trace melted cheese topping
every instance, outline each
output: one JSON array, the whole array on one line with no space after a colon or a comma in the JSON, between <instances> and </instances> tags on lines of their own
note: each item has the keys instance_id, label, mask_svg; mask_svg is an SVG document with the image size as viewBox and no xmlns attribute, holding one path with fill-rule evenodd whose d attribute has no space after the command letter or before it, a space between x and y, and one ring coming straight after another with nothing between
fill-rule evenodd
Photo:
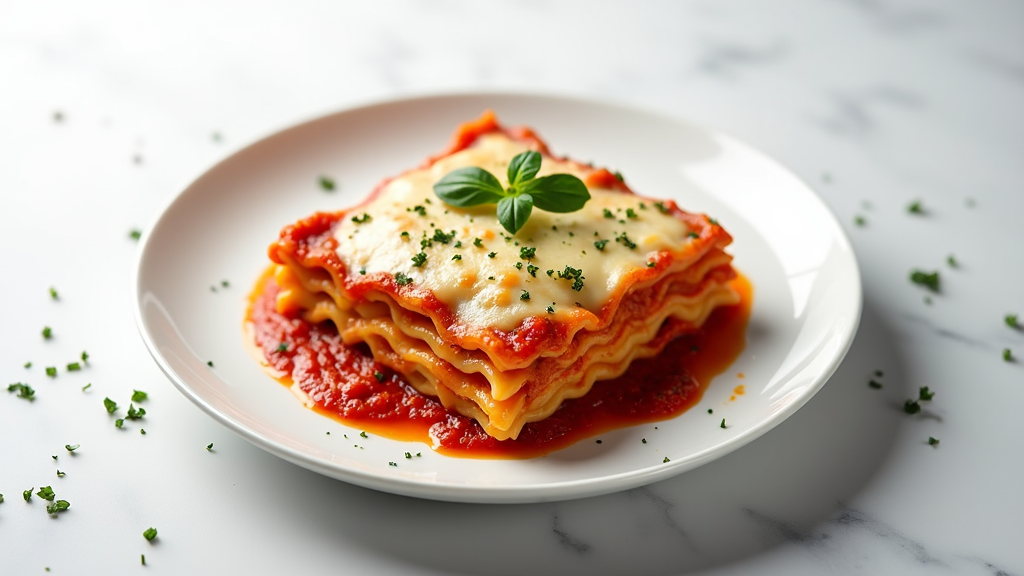
<instances>
[{"instance_id":1,"label":"melted cheese topping","mask_svg":"<svg viewBox=\"0 0 1024 576\"><path fill-rule=\"evenodd\" d=\"M647 267L659 252L683 253L690 240L687 224L656 209L648 199L616 191L590 188L591 199L581 210L566 214L549 213L535 207L526 225L514 236L509 235L497 220L494 204L461 209L444 204L433 192L433 184L454 169L474 165L489 171L505 184L509 160L528 147L499 133L481 136L473 147L441 159L428 168L410 171L386 184L369 202L354 210L334 229L338 255L352 274L381 272L408 275L415 285L428 289L455 314L460 323L511 330L529 316L552 315L555 320L598 312L628 272ZM583 179L592 171L584 165L544 157L538 176L556 173L571 173ZM568 266L582 272L581 282L561 276ZM532 258L526 252L535 248Z\"/></svg>"}]
</instances>

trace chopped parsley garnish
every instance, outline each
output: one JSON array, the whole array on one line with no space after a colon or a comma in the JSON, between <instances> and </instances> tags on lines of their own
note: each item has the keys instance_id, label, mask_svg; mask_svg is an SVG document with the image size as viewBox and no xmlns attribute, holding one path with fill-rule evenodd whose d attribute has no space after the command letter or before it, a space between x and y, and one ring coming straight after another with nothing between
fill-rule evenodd
<instances>
[{"instance_id":1,"label":"chopped parsley garnish","mask_svg":"<svg viewBox=\"0 0 1024 576\"><path fill-rule=\"evenodd\" d=\"M41 333L44 339L51 339L53 334L52 333L52 329L47 326L43 328Z\"/></svg>"},{"instance_id":2,"label":"chopped parsley garnish","mask_svg":"<svg viewBox=\"0 0 1024 576\"><path fill-rule=\"evenodd\" d=\"M211 442L206 447L206 449L208 452L212 451L214 445L215 444ZM154 530L154 534L155 536L155 532ZM150 537L149 539L151 539Z\"/></svg>"},{"instance_id":3,"label":"chopped parsley garnish","mask_svg":"<svg viewBox=\"0 0 1024 576\"><path fill-rule=\"evenodd\" d=\"M660 201L656 201L658 202L653 202L653 204L660 212L664 214L668 214L670 210L666 207L664 203Z\"/></svg>"},{"instance_id":4,"label":"chopped parsley garnish","mask_svg":"<svg viewBox=\"0 0 1024 576\"><path fill-rule=\"evenodd\" d=\"M108 413L114 413L118 409L118 405L112 400L108 397L104 397L103 403Z\"/></svg>"},{"instance_id":5,"label":"chopped parsley garnish","mask_svg":"<svg viewBox=\"0 0 1024 576\"><path fill-rule=\"evenodd\" d=\"M721 419L720 428L724 428L723 429L727 428L725 418Z\"/></svg>"},{"instance_id":6,"label":"chopped parsley garnish","mask_svg":"<svg viewBox=\"0 0 1024 576\"><path fill-rule=\"evenodd\" d=\"M473 243L475 247L481 247L483 246L481 238L474 238Z\"/></svg>"},{"instance_id":7,"label":"chopped parsley garnish","mask_svg":"<svg viewBox=\"0 0 1024 576\"><path fill-rule=\"evenodd\" d=\"M84 392L85 391L93 385L90 383L88 383L84 386L83 386L81 390Z\"/></svg>"},{"instance_id":8,"label":"chopped parsley garnish","mask_svg":"<svg viewBox=\"0 0 1024 576\"><path fill-rule=\"evenodd\" d=\"M923 386L925 387L920 387L919 392L919 400L924 401L931 401L935 393L930 391L928 386Z\"/></svg>"},{"instance_id":9,"label":"chopped parsley garnish","mask_svg":"<svg viewBox=\"0 0 1024 576\"><path fill-rule=\"evenodd\" d=\"M648 268L654 268L656 265L656 263L652 261L648 261L646 264Z\"/></svg>"},{"instance_id":10,"label":"chopped parsley garnish","mask_svg":"<svg viewBox=\"0 0 1024 576\"><path fill-rule=\"evenodd\" d=\"M620 182L624 182L624 178L620 171L614 171L613 176Z\"/></svg>"},{"instance_id":11,"label":"chopped parsley garnish","mask_svg":"<svg viewBox=\"0 0 1024 576\"><path fill-rule=\"evenodd\" d=\"M388 464L389 466L393 467L397 467L397 463L393 461L389 461Z\"/></svg>"},{"instance_id":12,"label":"chopped parsley garnish","mask_svg":"<svg viewBox=\"0 0 1024 576\"><path fill-rule=\"evenodd\" d=\"M1013 358L1011 349L1007 348L1005 348L1002 353L1002 357L1004 361L1009 362L1013 361Z\"/></svg>"},{"instance_id":13,"label":"chopped parsley garnish","mask_svg":"<svg viewBox=\"0 0 1024 576\"><path fill-rule=\"evenodd\" d=\"M627 208L626 213L626 217L630 219L634 219L638 218L638 216L636 212L631 208Z\"/></svg>"},{"instance_id":14,"label":"chopped parsley garnish","mask_svg":"<svg viewBox=\"0 0 1024 576\"><path fill-rule=\"evenodd\" d=\"M31 361L24 363L24 368L27 369L31 368L32 367L32 363Z\"/></svg>"},{"instance_id":15,"label":"chopped parsley garnish","mask_svg":"<svg viewBox=\"0 0 1024 576\"><path fill-rule=\"evenodd\" d=\"M455 248L462 248L463 245L461 241L456 241L454 245Z\"/></svg>"},{"instance_id":16,"label":"chopped parsley garnish","mask_svg":"<svg viewBox=\"0 0 1024 576\"><path fill-rule=\"evenodd\" d=\"M365 266L360 268L359 273L360 275L364 275L366 274L366 270Z\"/></svg>"},{"instance_id":17,"label":"chopped parsley garnish","mask_svg":"<svg viewBox=\"0 0 1024 576\"><path fill-rule=\"evenodd\" d=\"M921 410L920 404L914 400L909 399L905 401L903 408L907 414L915 414L920 412Z\"/></svg>"},{"instance_id":18,"label":"chopped parsley garnish","mask_svg":"<svg viewBox=\"0 0 1024 576\"><path fill-rule=\"evenodd\" d=\"M49 287L49 292L51 299L56 300L60 299L57 290L53 287Z\"/></svg>"},{"instance_id":19,"label":"chopped parsley garnish","mask_svg":"<svg viewBox=\"0 0 1024 576\"><path fill-rule=\"evenodd\" d=\"M602 211L603 217L607 219L612 219L614 218L614 214L607 208L603 208Z\"/></svg>"},{"instance_id":20,"label":"chopped parsley garnish","mask_svg":"<svg viewBox=\"0 0 1024 576\"><path fill-rule=\"evenodd\" d=\"M584 286L583 280L586 278L582 274L582 270L573 268L570 266L566 265L564 271L557 272L560 279L570 279L574 281L571 287L574 291L580 291Z\"/></svg>"},{"instance_id":21,"label":"chopped parsley garnish","mask_svg":"<svg viewBox=\"0 0 1024 576\"><path fill-rule=\"evenodd\" d=\"M366 439L364 438L368 438L368 434L364 431L361 431L359 434L360 437Z\"/></svg>"},{"instance_id":22,"label":"chopped parsley garnish","mask_svg":"<svg viewBox=\"0 0 1024 576\"><path fill-rule=\"evenodd\" d=\"M373 375L374 377L379 383L384 381L385 377L384 373L383 373L379 371L375 371Z\"/></svg>"},{"instance_id":23,"label":"chopped parsley garnish","mask_svg":"<svg viewBox=\"0 0 1024 576\"><path fill-rule=\"evenodd\" d=\"M1004 322L1008 327L1018 329L1022 327L1019 323L1017 314L1007 314L1004 318Z\"/></svg>"},{"instance_id":24,"label":"chopped parsley garnish","mask_svg":"<svg viewBox=\"0 0 1024 576\"><path fill-rule=\"evenodd\" d=\"M866 225L866 220L863 216L859 215L856 215L853 220L854 224L859 227L862 227Z\"/></svg>"},{"instance_id":25,"label":"chopped parsley garnish","mask_svg":"<svg viewBox=\"0 0 1024 576\"><path fill-rule=\"evenodd\" d=\"M141 554L141 565L145 566L146 565L145 554Z\"/></svg>"},{"instance_id":26,"label":"chopped parsley garnish","mask_svg":"<svg viewBox=\"0 0 1024 576\"><path fill-rule=\"evenodd\" d=\"M546 271L546 273L550 278L555 272L555 270L551 269L550 269Z\"/></svg>"},{"instance_id":27,"label":"chopped parsley garnish","mask_svg":"<svg viewBox=\"0 0 1024 576\"><path fill-rule=\"evenodd\" d=\"M462 255L460 254L454 254L451 259L452 260L462 260Z\"/></svg>"},{"instance_id":28,"label":"chopped parsley garnish","mask_svg":"<svg viewBox=\"0 0 1024 576\"><path fill-rule=\"evenodd\" d=\"M954 255L950 254L947 258L947 263L949 267L953 268L957 268L959 265Z\"/></svg>"},{"instance_id":29,"label":"chopped parsley garnish","mask_svg":"<svg viewBox=\"0 0 1024 576\"><path fill-rule=\"evenodd\" d=\"M454 230L447 234L439 229L435 229L432 240L443 244L448 244L454 239L456 235L456 231Z\"/></svg>"},{"instance_id":30,"label":"chopped parsley garnish","mask_svg":"<svg viewBox=\"0 0 1024 576\"><path fill-rule=\"evenodd\" d=\"M66 510L70 507L70 503L66 500L58 500L46 506L46 510L48 514L54 515L58 513Z\"/></svg>"},{"instance_id":31,"label":"chopped parsley garnish","mask_svg":"<svg viewBox=\"0 0 1024 576\"><path fill-rule=\"evenodd\" d=\"M214 366L214 364L212 360L208 360L210 361L207 361L207 366L213 368Z\"/></svg>"},{"instance_id":32,"label":"chopped parsley garnish","mask_svg":"<svg viewBox=\"0 0 1024 576\"><path fill-rule=\"evenodd\" d=\"M939 291L940 280L938 271L928 273L918 270L913 270L910 275L910 279L913 283L924 286L936 293Z\"/></svg>"},{"instance_id":33,"label":"chopped parsley garnish","mask_svg":"<svg viewBox=\"0 0 1024 576\"><path fill-rule=\"evenodd\" d=\"M413 279L401 272L394 273L394 278L397 285L402 286L410 285L413 281Z\"/></svg>"},{"instance_id":34,"label":"chopped parsley garnish","mask_svg":"<svg viewBox=\"0 0 1024 576\"><path fill-rule=\"evenodd\" d=\"M569 174L555 174L536 178L543 159L537 151L526 151L514 156L509 163L507 170L507 188L491 173L478 167L467 167L453 170L434 184L434 193L449 205L463 207L496 203L497 218L505 230L514 235L526 224L534 207L550 212L565 213L580 210L590 198L589 192L581 179Z\"/></svg>"},{"instance_id":35,"label":"chopped parsley garnish","mask_svg":"<svg viewBox=\"0 0 1024 576\"><path fill-rule=\"evenodd\" d=\"M620 236L616 236L615 241L624 245L631 250L635 249L637 246L627 235L624 231Z\"/></svg>"},{"instance_id":36,"label":"chopped parsley garnish","mask_svg":"<svg viewBox=\"0 0 1024 576\"><path fill-rule=\"evenodd\" d=\"M514 266L517 270L521 270L523 267L523 266L522 262L516 262L514 265Z\"/></svg>"},{"instance_id":37,"label":"chopped parsley garnish","mask_svg":"<svg viewBox=\"0 0 1024 576\"><path fill-rule=\"evenodd\" d=\"M699 234L693 231L691 231L686 235L690 238L699 238Z\"/></svg>"},{"instance_id":38,"label":"chopped parsley garnish","mask_svg":"<svg viewBox=\"0 0 1024 576\"><path fill-rule=\"evenodd\" d=\"M68 452L73 452L78 449L81 446L78 444L70 445L72 444L66 444L65 447Z\"/></svg>"},{"instance_id":39,"label":"chopped parsley garnish","mask_svg":"<svg viewBox=\"0 0 1024 576\"><path fill-rule=\"evenodd\" d=\"M156 537L158 532L156 528L150 527L142 533L143 537L148 541L152 541Z\"/></svg>"},{"instance_id":40,"label":"chopped parsley garnish","mask_svg":"<svg viewBox=\"0 0 1024 576\"><path fill-rule=\"evenodd\" d=\"M534 277L536 277L536 273L538 269L540 268L531 264L527 264L527 270L530 275Z\"/></svg>"},{"instance_id":41,"label":"chopped parsley garnish","mask_svg":"<svg viewBox=\"0 0 1024 576\"><path fill-rule=\"evenodd\" d=\"M666 463L670 462L670 459L668 457L664 457L662 463Z\"/></svg>"},{"instance_id":42,"label":"chopped parsley garnish","mask_svg":"<svg viewBox=\"0 0 1024 576\"><path fill-rule=\"evenodd\" d=\"M114 424L116 428L120 429L122 428L124 423L124 419L120 418L119 418L117 419L116 419Z\"/></svg>"},{"instance_id":43,"label":"chopped parsley garnish","mask_svg":"<svg viewBox=\"0 0 1024 576\"><path fill-rule=\"evenodd\" d=\"M520 295L520 300L528 300L530 299L530 295L528 291L524 290L523 289Z\"/></svg>"},{"instance_id":44,"label":"chopped parsley garnish","mask_svg":"<svg viewBox=\"0 0 1024 576\"><path fill-rule=\"evenodd\" d=\"M490 258L494 258L495 257L497 253L492 251L493 252L488 253L488 257Z\"/></svg>"},{"instance_id":45,"label":"chopped parsley garnish","mask_svg":"<svg viewBox=\"0 0 1024 576\"><path fill-rule=\"evenodd\" d=\"M919 200L915 200L907 206L907 212L913 214L924 214L924 209L921 202Z\"/></svg>"},{"instance_id":46,"label":"chopped parsley garnish","mask_svg":"<svg viewBox=\"0 0 1024 576\"><path fill-rule=\"evenodd\" d=\"M546 307L546 311L553 314L555 311L553 307L553 306L550 305Z\"/></svg>"},{"instance_id":47,"label":"chopped parsley garnish","mask_svg":"<svg viewBox=\"0 0 1024 576\"><path fill-rule=\"evenodd\" d=\"M146 409L142 408L135 409L133 404L130 404L127 414L126 419L135 420L143 418L146 413Z\"/></svg>"},{"instance_id":48,"label":"chopped parsley garnish","mask_svg":"<svg viewBox=\"0 0 1024 576\"><path fill-rule=\"evenodd\" d=\"M416 254L411 258L414 267L420 267L426 263L427 257L426 253L420 252Z\"/></svg>"},{"instance_id":49,"label":"chopped parsley garnish","mask_svg":"<svg viewBox=\"0 0 1024 576\"><path fill-rule=\"evenodd\" d=\"M331 178L327 176L321 176L318 178L318 182L321 189L325 191L331 191L335 190L336 186L335 181Z\"/></svg>"},{"instance_id":50,"label":"chopped parsley garnish","mask_svg":"<svg viewBox=\"0 0 1024 576\"><path fill-rule=\"evenodd\" d=\"M81 370L81 366L79 362L71 362L73 363L68 363L66 366L67 371L77 371Z\"/></svg>"},{"instance_id":51,"label":"chopped parsley garnish","mask_svg":"<svg viewBox=\"0 0 1024 576\"><path fill-rule=\"evenodd\" d=\"M141 238L142 232L140 229L132 229L129 233L129 238L133 240L137 241Z\"/></svg>"},{"instance_id":52,"label":"chopped parsley garnish","mask_svg":"<svg viewBox=\"0 0 1024 576\"><path fill-rule=\"evenodd\" d=\"M288 350L288 344L284 342L280 342L276 348L276 351L280 353L285 352Z\"/></svg>"},{"instance_id":53,"label":"chopped parsley garnish","mask_svg":"<svg viewBox=\"0 0 1024 576\"><path fill-rule=\"evenodd\" d=\"M594 242L593 245L600 251L604 251L605 246L606 246L609 241L608 239L602 239L604 240L599 240Z\"/></svg>"},{"instance_id":54,"label":"chopped parsley garnish","mask_svg":"<svg viewBox=\"0 0 1024 576\"><path fill-rule=\"evenodd\" d=\"M51 486L45 486L40 488L36 495L45 500L52 502L55 498L55 492L53 491Z\"/></svg>"},{"instance_id":55,"label":"chopped parsley garnish","mask_svg":"<svg viewBox=\"0 0 1024 576\"><path fill-rule=\"evenodd\" d=\"M88 362L89 354L85 351L83 351L80 356L80 357L82 361L87 363Z\"/></svg>"},{"instance_id":56,"label":"chopped parsley garnish","mask_svg":"<svg viewBox=\"0 0 1024 576\"><path fill-rule=\"evenodd\" d=\"M882 384L873 379L870 379L868 383L869 387L873 388L874 389L880 389L884 386Z\"/></svg>"},{"instance_id":57,"label":"chopped parsley garnish","mask_svg":"<svg viewBox=\"0 0 1024 576\"><path fill-rule=\"evenodd\" d=\"M28 383L13 383L7 387L8 392L18 392L18 397L24 399L31 401L34 401L35 397L35 391Z\"/></svg>"},{"instance_id":58,"label":"chopped parsley garnish","mask_svg":"<svg viewBox=\"0 0 1024 576\"><path fill-rule=\"evenodd\" d=\"M361 224L366 223L372 221L372 217L366 213L360 214L362 215L351 217L351 221L357 224Z\"/></svg>"},{"instance_id":59,"label":"chopped parsley garnish","mask_svg":"<svg viewBox=\"0 0 1024 576\"><path fill-rule=\"evenodd\" d=\"M55 367L45 367L45 372L47 376L53 378L57 376L57 368Z\"/></svg>"},{"instance_id":60,"label":"chopped parsley garnish","mask_svg":"<svg viewBox=\"0 0 1024 576\"><path fill-rule=\"evenodd\" d=\"M30 489L23 491L23 499L27 502L31 501L32 494L32 490L35 488L30 488Z\"/></svg>"},{"instance_id":61,"label":"chopped parsley garnish","mask_svg":"<svg viewBox=\"0 0 1024 576\"><path fill-rule=\"evenodd\" d=\"M427 215L425 207L421 205L417 205L412 208L411 209L411 211L416 213L422 217L426 217ZM410 210L410 209L407 209L407 211Z\"/></svg>"},{"instance_id":62,"label":"chopped parsley garnish","mask_svg":"<svg viewBox=\"0 0 1024 576\"><path fill-rule=\"evenodd\" d=\"M720 224L719 223L717 219L708 217L710 218L708 218L709 223L716 226Z\"/></svg>"},{"instance_id":63,"label":"chopped parsley garnish","mask_svg":"<svg viewBox=\"0 0 1024 576\"><path fill-rule=\"evenodd\" d=\"M410 238L410 235L408 231L402 231L400 234L400 235L404 241Z\"/></svg>"},{"instance_id":64,"label":"chopped parsley garnish","mask_svg":"<svg viewBox=\"0 0 1024 576\"><path fill-rule=\"evenodd\" d=\"M58 469L56 470L56 474L59 478L63 478L66 474L66 473L61 471Z\"/></svg>"},{"instance_id":65,"label":"chopped parsley garnish","mask_svg":"<svg viewBox=\"0 0 1024 576\"><path fill-rule=\"evenodd\" d=\"M929 436L928 440L928 444L932 446L938 446L940 441L937 438Z\"/></svg>"},{"instance_id":66,"label":"chopped parsley garnish","mask_svg":"<svg viewBox=\"0 0 1024 576\"><path fill-rule=\"evenodd\" d=\"M412 458L412 454L410 452L406 452L405 451L404 456L406 459L410 459Z\"/></svg>"},{"instance_id":67,"label":"chopped parsley garnish","mask_svg":"<svg viewBox=\"0 0 1024 576\"><path fill-rule=\"evenodd\" d=\"M536 256L536 247L520 247L520 259L531 260Z\"/></svg>"},{"instance_id":68,"label":"chopped parsley garnish","mask_svg":"<svg viewBox=\"0 0 1024 576\"><path fill-rule=\"evenodd\" d=\"M647 442L646 438L642 438L641 441L643 444L647 444Z\"/></svg>"}]
</instances>

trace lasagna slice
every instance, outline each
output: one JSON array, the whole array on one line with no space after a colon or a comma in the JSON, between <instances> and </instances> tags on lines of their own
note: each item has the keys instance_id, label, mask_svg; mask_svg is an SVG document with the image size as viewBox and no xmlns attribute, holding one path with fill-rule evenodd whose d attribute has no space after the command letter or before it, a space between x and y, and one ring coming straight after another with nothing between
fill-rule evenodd
<instances>
[{"instance_id":1,"label":"lasagna slice","mask_svg":"<svg viewBox=\"0 0 1024 576\"><path fill-rule=\"evenodd\" d=\"M608 171L551 155L543 142L528 128L502 128L490 112L458 129L449 148L417 168L380 184L362 204L336 213L320 213L285 228L269 250L280 290L277 311L314 322L333 321L346 345L364 344L378 361L400 373L420 392L438 398L445 407L475 419L494 439L515 439L524 425L550 416L564 400L584 396L596 381L619 377L633 360L657 355L673 337L696 331L716 307L738 303L739 297L727 284L735 275L725 249L732 237L712 219L680 210L672 201L657 201L633 194L620 179ZM528 149L542 154L539 176L568 172L584 181L592 197L580 211L558 214L535 209L526 225L510 236L497 221L494 204L461 209L444 204L433 192L433 184L452 170L473 165L503 176L511 158Z\"/></svg>"}]
</instances>

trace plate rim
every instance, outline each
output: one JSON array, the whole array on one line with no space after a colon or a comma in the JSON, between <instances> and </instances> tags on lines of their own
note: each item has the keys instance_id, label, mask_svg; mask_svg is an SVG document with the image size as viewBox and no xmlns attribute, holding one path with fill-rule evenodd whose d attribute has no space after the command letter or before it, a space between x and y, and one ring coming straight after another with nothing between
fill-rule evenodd
<instances>
[{"instance_id":1,"label":"plate rim","mask_svg":"<svg viewBox=\"0 0 1024 576\"><path fill-rule=\"evenodd\" d=\"M311 115L265 132L228 150L212 164L203 166L163 201L142 233L131 274L134 321L147 351L164 374L179 391L208 415L252 444L291 463L323 475L367 488L401 495L440 501L474 503L522 503L556 501L596 496L645 485L670 478L738 450L782 423L810 401L832 377L845 358L857 334L863 311L863 284L858 262L850 240L834 213L809 183L780 161L732 134L676 114L612 100L549 92L505 90L473 90L427 92L393 97L371 98L336 110ZM223 164L270 139L338 116L357 114L371 109L464 98L501 98L595 105L626 113L661 119L727 140L730 144L782 170L801 184L801 192L822 208L834 237L843 250L850 255L851 267L848 271L856 280L850 287L850 298L855 309L848 330L841 334L840 346L833 358L795 400L721 445L708 447L689 455L685 460L582 479L562 480L523 486L479 486L438 482L422 482L409 478L381 475L371 471L329 464L321 459L273 441L223 413L194 390L171 367L147 329L143 315L142 270L154 230L191 187Z\"/></svg>"}]
</instances>

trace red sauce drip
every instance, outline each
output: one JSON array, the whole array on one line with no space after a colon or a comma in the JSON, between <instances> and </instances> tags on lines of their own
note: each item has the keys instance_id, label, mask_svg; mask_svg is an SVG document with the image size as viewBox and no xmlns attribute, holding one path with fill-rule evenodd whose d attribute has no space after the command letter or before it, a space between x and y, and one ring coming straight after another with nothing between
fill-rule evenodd
<instances>
[{"instance_id":1,"label":"red sauce drip","mask_svg":"<svg viewBox=\"0 0 1024 576\"><path fill-rule=\"evenodd\" d=\"M551 417L525 426L516 440L499 441L487 435L476 421L445 409L436 399L422 395L391 370L374 361L365 347L344 345L332 323L317 324L279 314L274 304L279 289L272 277L264 280L253 295L247 321L251 323L256 344L268 365L286 376L278 379L285 385L297 385L315 404L315 409L350 426L393 439L424 442L445 455L478 458L529 458L543 455L612 429L669 419L682 413L699 401L708 382L727 369L743 349L752 296L751 284L741 276L731 282L742 297L741 304L717 309L697 334L683 336L673 341L661 354L653 358L635 361L622 377L596 383L585 397L566 401Z\"/></svg>"}]
</instances>

